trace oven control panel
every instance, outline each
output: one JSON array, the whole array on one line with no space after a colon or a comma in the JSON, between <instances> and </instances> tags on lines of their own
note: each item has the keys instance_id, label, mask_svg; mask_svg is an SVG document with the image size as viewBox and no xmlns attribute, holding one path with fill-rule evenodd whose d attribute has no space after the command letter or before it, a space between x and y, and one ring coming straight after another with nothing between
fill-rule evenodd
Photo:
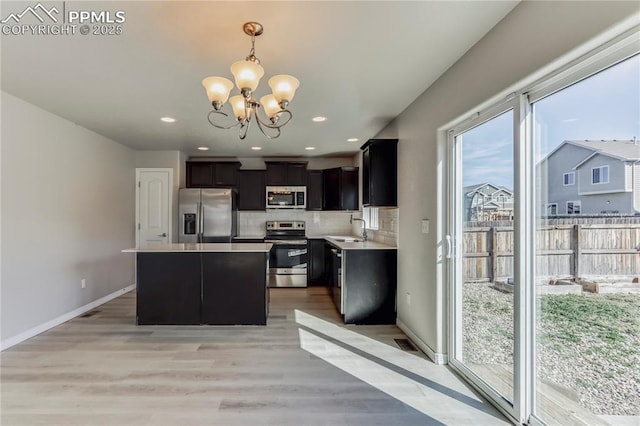
<instances>
[{"instance_id":1,"label":"oven control panel","mask_svg":"<svg viewBox=\"0 0 640 426\"><path fill-rule=\"evenodd\" d=\"M266 230L305 230L305 221L266 221Z\"/></svg>"}]
</instances>

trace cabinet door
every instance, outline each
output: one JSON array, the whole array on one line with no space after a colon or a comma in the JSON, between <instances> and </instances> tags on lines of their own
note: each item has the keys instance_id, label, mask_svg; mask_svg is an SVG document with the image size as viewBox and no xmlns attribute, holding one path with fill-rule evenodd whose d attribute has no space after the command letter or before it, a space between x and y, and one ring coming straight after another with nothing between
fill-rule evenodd
<instances>
[{"instance_id":1,"label":"cabinet door","mask_svg":"<svg viewBox=\"0 0 640 426\"><path fill-rule=\"evenodd\" d=\"M268 307L267 296L266 253L240 252L242 253L202 253L202 299L201 320L202 324L223 325L265 325Z\"/></svg>"},{"instance_id":2,"label":"cabinet door","mask_svg":"<svg viewBox=\"0 0 640 426\"><path fill-rule=\"evenodd\" d=\"M344 317L346 324L396 324L396 318L395 310L397 286L397 250L349 250L343 260L344 273L343 290L345 292Z\"/></svg>"},{"instance_id":3,"label":"cabinet door","mask_svg":"<svg viewBox=\"0 0 640 426\"><path fill-rule=\"evenodd\" d=\"M323 210L340 210L340 168L334 168L332 169L325 169L323 172Z\"/></svg>"},{"instance_id":4,"label":"cabinet door","mask_svg":"<svg viewBox=\"0 0 640 426\"><path fill-rule=\"evenodd\" d=\"M340 190L340 210L359 210L358 180L358 168L341 169Z\"/></svg>"},{"instance_id":5,"label":"cabinet door","mask_svg":"<svg viewBox=\"0 0 640 426\"><path fill-rule=\"evenodd\" d=\"M307 185L307 163L289 163L287 166L287 170L288 186L303 186Z\"/></svg>"},{"instance_id":6,"label":"cabinet door","mask_svg":"<svg viewBox=\"0 0 640 426\"><path fill-rule=\"evenodd\" d=\"M307 210L322 210L323 206L323 179L322 170L311 170L307 172Z\"/></svg>"},{"instance_id":7,"label":"cabinet door","mask_svg":"<svg viewBox=\"0 0 640 426\"><path fill-rule=\"evenodd\" d=\"M238 206L239 210L250 211L264 211L266 206L265 197L265 170L240 170L239 173L238 198Z\"/></svg>"},{"instance_id":8,"label":"cabinet door","mask_svg":"<svg viewBox=\"0 0 640 426\"><path fill-rule=\"evenodd\" d=\"M288 186L288 176L287 163L266 163L266 186Z\"/></svg>"},{"instance_id":9,"label":"cabinet door","mask_svg":"<svg viewBox=\"0 0 640 426\"><path fill-rule=\"evenodd\" d=\"M210 162L187 162L186 179L186 183L187 187L210 187L214 186L214 164Z\"/></svg>"},{"instance_id":10,"label":"cabinet door","mask_svg":"<svg viewBox=\"0 0 640 426\"><path fill-rule=\"evenodd\" d=\"M327 169L323 171L323 210L359 210L358 183L358 168L354 167L343 167L339 168Z\"/></svg>"},{"instance_id":11,"label":"cabinet door","mask_svg":"<svg viewBox=\"0 0 640 426\"><path fill-rule=\"evenodd\" d=\"M200 253L146 253L137 253L137 325L191 325L200 324L200 305L201 283Z\"/></svg>"},{"instance_id":12,"label":"cabinet door","mask_svg":"<svg viewBox=\"0 0 640 426\"><path fill-rule=\"evenodd\" d=\"M215 182L214 182L216 186L227 186L234 187L238 185L237 177L240 164L236 162L219 162L215 164Z\"/></svg>"},{"instance_id":13,"label":"cabinet door","mask_svg":"<svg viewBox=\"0 0 640 426\"><path fill-rule=\"evenodd\" d=\"M362 194L363 200L363 205L370 205L370 147L368 147L363 150L362 157L362 164L363 168L362 172L363 180Z\"/></svg>"},{"instance_id":14,"label":"cabinet door","mask_svg":"<svg viewBox=\"0 0 640 426\"><path fill-rule=\"evenodd\" d=\"M308 283L311 285L322 285L326 286L329 285L325 272L325 247L326 243L324 239L308 239Z\"/></svg>"},{"instance_id":15,"label":"cabinet door","mask_svg":"<svg viewBox=\"0 0 640 426\"><path fill-rule=\"evenodd\" d=\"M397 140L393 139L388 140L380 139L375 139L368 141L365 145L363 152L363 205L368 206L397 206Z\"/></svg>"}]
</instances>

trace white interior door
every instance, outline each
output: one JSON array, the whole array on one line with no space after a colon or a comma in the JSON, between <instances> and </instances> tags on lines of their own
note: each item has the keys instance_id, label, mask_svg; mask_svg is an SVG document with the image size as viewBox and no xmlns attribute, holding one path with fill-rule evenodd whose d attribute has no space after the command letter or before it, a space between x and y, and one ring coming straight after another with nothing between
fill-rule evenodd
<instances>
[{"instance_id":1,"label":"white interior door","mask_svg":"<svg viewBox=\"0 0 640 426\"><path fill-rule=\"evenodd\" d=\"M169 243L171 239L171 208L173 173L173 169L136 169L137 188L136 213L136 245L140 247L154 244Z\"/></svg>"}]
</instances>

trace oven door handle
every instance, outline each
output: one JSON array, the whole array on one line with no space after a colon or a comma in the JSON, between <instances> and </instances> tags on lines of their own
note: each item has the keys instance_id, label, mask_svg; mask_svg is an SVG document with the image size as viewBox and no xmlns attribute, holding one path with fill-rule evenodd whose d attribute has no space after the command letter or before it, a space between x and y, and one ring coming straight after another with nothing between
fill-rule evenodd
<instances>
[{"instance_id":1,"label":"oven door handle","mask_svg":"<svg viewBox=\"0 0 640 426\"><path fill-rule=\"evenodd\" d=\"M276 245L294 245L305 246L307 245L307 241L303 240L271 240L265 239L264 242L266 243L270 243Z\"/></svg>"}]
</instances>

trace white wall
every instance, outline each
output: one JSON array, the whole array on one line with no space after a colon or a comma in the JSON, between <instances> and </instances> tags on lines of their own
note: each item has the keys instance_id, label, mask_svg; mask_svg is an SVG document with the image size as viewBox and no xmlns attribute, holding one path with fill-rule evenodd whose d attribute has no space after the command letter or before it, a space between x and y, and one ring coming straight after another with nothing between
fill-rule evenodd
<instances>
[{"instance_id":1,"label":"white wall","mask_svg":"<svg viewBox=\"0 0 640 426\"><path fill-rule=\"evenodd\" d=\"M134 283L134 257L119 251L134 246L134 155L132 150L2 91L1 121L2 161L1 177L2 217L1 325L0 334L3 345L8 340ZM80 280L87 279L87 289L81 289Z\"/></svg>"},{"instance_id":2,"label":"white wall","mask_svg":"<svg viewBox=\"0 0 640 426\"><path fill-rule=\"evenodd\" d=\"M443 270L437 258L442 235L434 225L430 234L420 233L422 218L430 218L433 224L442 212L438 199L445 187L442 180L444 149L438 146L438 128L470 111L474 108L602 32L623 19L638 13L637 2L548 2L526 1L521 3L385 129L375 138L399 138L399 193L398 320L416 338L438 355L446 352L447 289L440 280ZM406 303L405 293L411 293L411 306ZM455 37L455 22L450 36Z\"/></svg>"},{"instance_id":3,"label":"white wall","mask_svg":"<svg viewBox=\"0 0 640 426\"><path fill-rule=\"evenodd\" d=\"M184 187L185 175L184 155L179 151L166 150L168 151L135 151L135 168L169 168L173 169L172 212L172 229L171 242L178 242L179 228L178 218L179 202L179 188Z\"/></svg>"}]
</instances>

